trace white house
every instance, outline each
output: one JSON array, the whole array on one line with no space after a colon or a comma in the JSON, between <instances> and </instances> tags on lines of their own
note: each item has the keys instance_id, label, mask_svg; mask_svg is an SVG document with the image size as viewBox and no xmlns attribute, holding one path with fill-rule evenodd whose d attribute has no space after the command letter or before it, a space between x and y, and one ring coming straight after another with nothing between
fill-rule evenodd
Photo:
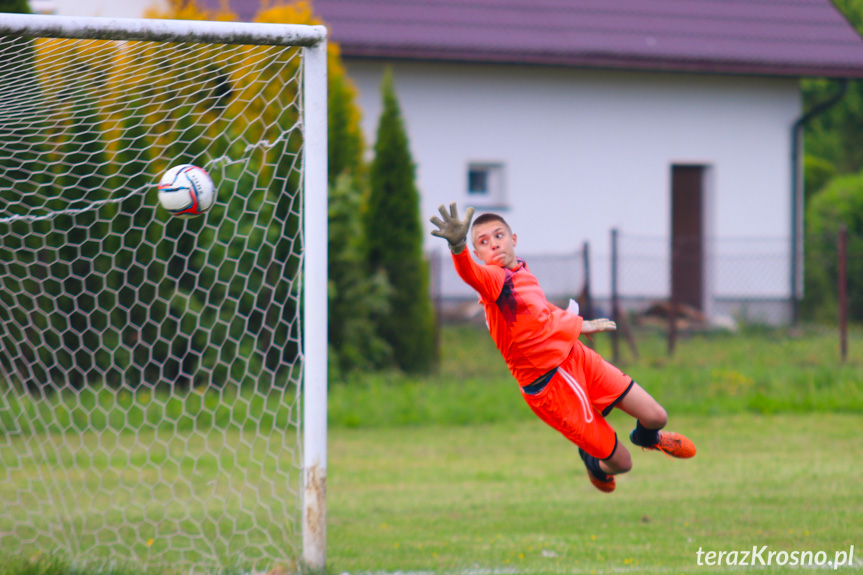
<instances>
[{"instance_id":1,"label":"white house","mask_svg":"<svg viewBox=\"0 0 863 575\"><path fill-rule=\"evenodd\" d=\"M791 127L802 111L797 79L618 71L533 66L361 61L349 61L348 71L358 84L367 134L373 134L380 107L377 88L385 66L392 66L415 160L424 216L434 214L439 204L454 201L502 213L519 236L519 251L535 269L531 255L574 255L587 240L592 248L592 292L600 297L609 295L610 230L617 227L621 237L620 292L635 298L660 299L668 298L670 237L676 232L683 247L702 250L697 261L682 261L683 288L699 292L680 294L684 300L711 311L718 297L743 296L750 299L788 301L790 276ZM742 274L721 268L723 242L706 240L738 237L782 238L769 247L779 259L767 273ZM552 259L551 269L537 270L547 290L577 292L581 286L556 277L554 267L568 265ZM471 292L452 274L445 274L443 289L450 295L470 296ZM741 281L749 282L744 293L732 293ZM429 249L445 247L429 237ZM577 258L569 258L569 265L581 269ZM700 286L693 275L702 272Z\"/></svg>"},{"instance_id":2,"label":"white house","mask_svg":"<svg viewBox=\"0 0 863 575\"><path fill-rule=\"evenodd\" d=\"M712 314L737 313L772 322L788 321L802 290L802 227L799 126L803 115L799 77L863 78L863 41L829 0L543 0L314 0L314 11L325 20L359 90L366 138L373 140L381 106L379 88L385 68L392 69L416 164L424 222L443 203L456 202L502 213L519 236L519 249L553 297L579 292L585 276L579 255L585 243L590 245L591 292L601 299L611 295L611 229L618 230L618 291L632 303L674 297ZM445 298L472 298L445 261L438 269L437 287ZM253 18L259 0L232 0L229 7L243 19ZM427 245L431 253L441 253L442 243L429 235ZM207 0L203 4L218 8L222 0Z\"/></svg>"}]
</instances>

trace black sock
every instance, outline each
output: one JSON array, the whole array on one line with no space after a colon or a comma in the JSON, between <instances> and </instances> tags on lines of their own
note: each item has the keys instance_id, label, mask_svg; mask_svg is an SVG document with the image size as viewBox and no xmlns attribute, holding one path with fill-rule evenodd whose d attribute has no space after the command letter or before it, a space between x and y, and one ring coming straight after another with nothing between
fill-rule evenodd
<instances>
[{"instance_id":1,"label":"black sock","mask_svg":"<svg viewBox=\"0 0 863 575\"><path fill-rule=\"evenodd\" d=\"M579 448L579 451L586 467L593 475L600 479L608 478L608 474L599 467L599 460L595 457L586 453L583 449Z\"/></svg>"},{"instance_id":2,"label":"black sock","mask_svg":"<svg viewBox=\"0 0 863 575\"><path fill-rule=\"evenodd\" d=\"M632 432L630 436L631 441L636 445L644 447L651 447L657 444L659 440L658 433L659 435L659 429L649 429L643 426L641 422L637 419L636 427Z\"/></svg>"},{"instance_id":3,"label":"black sock","mask_svg":"<svg viewBox=\"0 0 863 575\"><path fill-rule=\"evenodd\" d=\"M599 478L604 478L607 476L606 472L601 469L599 465L599 461L595 456L588 455L586 459L586 465L589 470L595 475Z\"/></svg>"}]
</instances>

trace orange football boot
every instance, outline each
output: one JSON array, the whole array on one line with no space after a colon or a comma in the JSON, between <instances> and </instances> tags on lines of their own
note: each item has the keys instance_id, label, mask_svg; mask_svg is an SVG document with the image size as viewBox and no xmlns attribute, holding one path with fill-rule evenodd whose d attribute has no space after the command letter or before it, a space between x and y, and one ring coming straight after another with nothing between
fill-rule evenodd
<instances>
[{"instance_id":1,"label":"orange football boot","mask_svg":"<svg viewBox=\"0 0 863 575\"><path fill-rule=\"evenodd\" d=\"M581 448L578 449L581 458L585 463L586 469L590 482L599 490L606 493L610 493L614 491L616 487L616 482L613 475L605 474L603 473L601 477L588 468L586 458L589 455Z\"/></svg>"},{"instance_id":2,"label":"orange football boot","mask_svg":"<svg viewBox=\"0 0 863 575\"><path fill-rule=\"evenodd\" d=\"M599 490L606 493L610 493L614 491L616 487L616 482L614 476L606 474L607 480L602 480L594 475L589 469L587 472L590 482Z\"/></svg>"},{"instance_id":3,"label":"orange football boot","mask_svg":"<svg viewBox=\"0 0 863 575\"><path fill-rule=\"evenodd\" d=\"M677 458L687 459L693 457L696 453L696 448L694 444L691 440L679 433L659 431L659 440L656 445L648 447L643 447L643 449L659 450L669 456Z\"/></svg>"}]
</instances>

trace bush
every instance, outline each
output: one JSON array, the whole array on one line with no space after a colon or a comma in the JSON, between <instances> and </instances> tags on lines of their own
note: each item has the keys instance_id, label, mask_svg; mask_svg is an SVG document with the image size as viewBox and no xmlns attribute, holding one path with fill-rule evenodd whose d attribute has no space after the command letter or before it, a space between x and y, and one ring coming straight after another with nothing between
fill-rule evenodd
<instances>
[{"instance_id":1,"label":"bush","mask_svg":"<svg viewBox=\"0 0 863 575\"><path fill-rule=\"evenodd\" d=\"M329 362L331 378L345 371L381 367L391 359L391 347L375 332L378 320L389 311L390 286L383 271L368 275L363 247L363 233L360 214L362 197L355 185L356 180L350 172L344 172L330 188L328 214L329 223L328 238L329 245L328 274L328 336L330 344Z\"/></svg>"},{"instance_id":2,"label":"bush","mask_svg":"<svg viewBox=\"0 0 863 575\"><path fill-rule=\"evenodd\" d=\"M848 256L847 265L850 320L863 320L863 297L853 297L857 294L863 294L863 259L856 255L863 253L863 172L836 178L812 198L806 210L805 293L802 310L807 317L815 319L835 319L837 311L838 243L839 227L844 223L848 229Z\"/></svg>"}]
</instances>

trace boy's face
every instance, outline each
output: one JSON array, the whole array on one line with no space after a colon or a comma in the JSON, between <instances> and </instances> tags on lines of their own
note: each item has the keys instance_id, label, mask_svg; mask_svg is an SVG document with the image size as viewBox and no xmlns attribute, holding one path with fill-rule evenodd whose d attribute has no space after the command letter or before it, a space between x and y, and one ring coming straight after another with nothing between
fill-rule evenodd
<instances>
[{"instance_id":1,"label":"boy's face","mask_svg":"<svg viewBox=\"0 0 863 575\"><path fill-rule=\"evenodd\" d=\"M511 232L503 222L493 220L479 225L474 225L472 233L474 252L483 262L489 265L497 265L505 268L514 269L518 264L514 250L517 244L517 236Z\"/></svg>"}]
</instances>

